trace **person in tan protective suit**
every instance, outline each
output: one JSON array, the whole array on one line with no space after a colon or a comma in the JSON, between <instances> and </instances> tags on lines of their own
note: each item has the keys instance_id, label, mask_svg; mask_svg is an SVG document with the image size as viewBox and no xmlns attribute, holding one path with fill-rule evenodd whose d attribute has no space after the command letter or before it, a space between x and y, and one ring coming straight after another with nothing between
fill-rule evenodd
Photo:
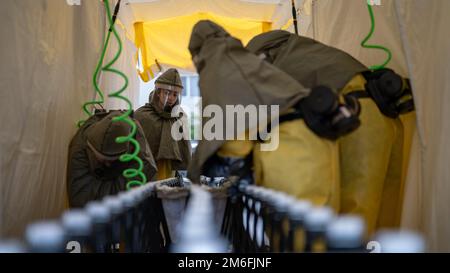
<instances>
[{"instance_id":1,"label":"person in tan protective suit","mask_svg":"<svg viewBox=\"0 0 450 273\"><path fill-rule=\"evenodd\" d=\"M355 105L349 105L341 101L329 88L322 86L306 88L286 73L246 50L240 41L234 38L218 25L209 21L200 21L193 29L189 48L200 77L199 84L204 108L209 105L218 105L224 112L228 105L258 106L265 105L279 105L279 115L269 117L271 139L275 138L278 130L279 144L276 149L268 150L261 149L268 139L256 141L251 137L261 132L260 127L247 124L237 131L238 136L247 135L246 140L201 140L194 155L187 174L193 182L199 182L199 175L214 176L234 176L247 181L286 192L300 198L307 199L318 205L327 205L339 209L339 171L337 138L348 133L359 126Z\"/></svg>"},{"instance_id":2,"label":"person in tan protective suit","mask_svg":"<svg viewBox=\"0 0 450 273\"><path fill-rule=\"evenodd\" d=\"M276 30L258 35L251 40L245 48L286 72L306 87L321 85L327 85L340 94L348 98L357 98L361 105L361 126L354 132L340 139L341 201L341 213L356 213L365 217L370 234L378 227L394 227L399 225L402 195L402 187L401 183L403 127L398 117L400 113L405 113L413 110L413 104L410 90L406 81L392 71L387 69L373 72L350 55L342 51L311 39L280 30Z\"/></svg>"},{"instance_id":3,"label":"person in tan protective suit","mask_svg":"<svg viewBox=\"0 0 450 273\"><path fill-rule=\"evenodd\" d=\"M186 170L191 158L191 147L187 135L187 115L181 110L180 103L180 99L183 88L179 73L176 69L169 69L160 76L155 82L155 90L150 93L149 103L136 110L135 117L141 124L145 133L146 138L150 146L157 164L158 170L158 180L174 177L177 170ZM174 125L183 130L183 138L178 140L172 136L171 131Z\"/></svg>"}]
</instances>

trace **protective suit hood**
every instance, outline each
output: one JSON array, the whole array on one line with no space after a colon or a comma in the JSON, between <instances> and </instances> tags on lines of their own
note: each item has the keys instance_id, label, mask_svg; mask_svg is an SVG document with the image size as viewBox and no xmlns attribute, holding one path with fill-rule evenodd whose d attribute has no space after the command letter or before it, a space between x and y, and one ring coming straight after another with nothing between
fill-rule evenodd
<instances>
[{"instance_id":1,"label":"protective suit hood","mask_svg":"<svg viewBox=\"0 0 450 273\"><path fill-rule=\"evenodd\" d=\"M181 79L179 73L176 69L172 68L170 68L161 75L158 78L155 82L155 87L158 88L162 88L168 90L181 92L183 89L183 87Z\"/></svg>"},{"instance_id":2,"label":"protective suit hood","mask_svg":"<svg viewBox=\"0 0 450 273\"><path fill-rule=\"evenodd\" d=\"M357 74L368 70L368 68L344 51L331 47L309 38L297 35L281 30L274 30L254 37L248 44L246 48L258 56L263 53L267 56L266 60L287 73L301 83L306 87L311 88L321 85L327 86L333 89L337 92L341 91L350 80Z\"/></svg>"},{"instance_id":3,"label":"protective suit hood","mask_svg":"<svg viewBox=\"0 0 450 273\"><path fill-rule=\"evenodd\" d=\"M230 35L220 26L210 21L202 20L194 26L194 30L191 35L190 42L188 47L191 54L193 58L198 55L205 41L206 40L215 37L230 37Z\"/></svg>"},{"instance_id":4,"label":"protective suit hood","mask_svg":"<svg viewBox=\"0 0 450 273\"><path fill-rule=\"evenodd\" d=\"M122 133L129 133L130 126L119 122L117 127L109 127L105 125L112 125L112 119L123 113L122 111L113 111L109 113L105 112L100 112L96 113L87 120L77 132L70 142L66 177L67 181L67 188L70 207L82 207L90 201L98 200L108 195L114 195L126 188L127 179L123 175L123 170L130 168L136 169L139 167L137 161L123 162L116 160L108 166L99 161L92 148L88 147L87 140L90 139L91 144L95 149L115 156L110 159L119 159L119 152L128 146L122 144L117 146L109 141L114 141L116 136L122 136ZM152 180L156 173L157 169L156 165L140 124L136 122L137 130L135 138L140 145L141 149L138 156L143 162L143 171L146 176L148 181ZM104 139L112 139L107 141Z\"/></svg>"},{"instance_id":5,"label":"protective suit hood","mask_svg":"<svg viewBox=\"0 0 450 273\"><path fill-rule=\"evenodd\" d=\"M309 95L310 91L284 72L259 58L245 49L240 41L230 35L221 27L210 21L201 21L194 26L190 42L189 49L197 68L200 77L199 84L202 97L203 110L209 105L218 105L225 114L227 105L241 105L245 107L252 105L257 107L261 105L279 105L280 114L286 111L301 99ZM198 182L204 163L211 156L222 146L224 140L215 139L207 141L203 139L199 143L189 169L189 177L194 182ZM238 128L242 131L237 131L236 135L242 135L247 131L254 132L256 128L250 128L247 123L244 128ZM204 118L203 125L208 121ZM278 118L271 116L272 119Z\"/></svg>"},{"instance_id":6,"label":"protective suit hood","mask_svg":"<svg viewBox=\"0 0 450 273\"><path fill-rule=\"evenodd\" d=\"M289 38L291 34L290 32L282 30L275 30L256 36L250 40L246 47L247 49L257 55L264 53L271 49L275 48L286 42Z\"/></svg>"},{"instance_id":7,"label":"protective suit hood","mask_svg":"<svg viewBox=\"0 0 450 273\"><path fill-rule=\"evenodd\" d=\"M131 130L131 126L125 122L121 121L113 122L113 118L120 116L122 113L118 111L114 111L109 114L98 122L90 126L86 131L86 136L88 145L96 154L100 154L107 159L113 160L117 160L121 155L129 151L129 143L117 143L115 138L122 136L126 136L130 134Z\"/></svg>"}]
</instances>

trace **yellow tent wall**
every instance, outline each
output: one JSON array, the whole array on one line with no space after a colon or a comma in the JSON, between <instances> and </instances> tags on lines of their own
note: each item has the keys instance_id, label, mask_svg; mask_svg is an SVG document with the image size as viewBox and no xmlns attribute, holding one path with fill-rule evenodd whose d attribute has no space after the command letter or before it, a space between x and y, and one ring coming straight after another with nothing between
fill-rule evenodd
<instances>
[{"instance_id":1,"label":"yellow tent wall","mask_svg":"<svg viewBox=\"0 0 450 273\"><path fill-rule=\"evenodd\" d=\"M191 71L195 71L188 48L189 41L193 27L199 20L210 20L217 23L223 27L233 36L241 40L244 45L254 36L266 31L270 30L271 24L267 22L255 21L223 17L208 13L195 13L195 14L168 19L150 22L141 22L135 23L136 45L141 51L143 71L140 74L143 81L147 81L155 75L160 69L157 65L169 66Z\"/></svg>"}]
</instances>

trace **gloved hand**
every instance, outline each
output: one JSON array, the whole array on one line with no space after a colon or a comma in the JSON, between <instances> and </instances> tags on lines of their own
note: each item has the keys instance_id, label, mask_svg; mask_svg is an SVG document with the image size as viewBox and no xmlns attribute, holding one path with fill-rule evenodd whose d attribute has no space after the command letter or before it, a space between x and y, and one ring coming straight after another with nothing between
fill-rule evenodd
<instances>
[{"instance_id":1,"label":"gloved hand","mask_svg":"<svg viewBox=\"0 0 450 273\"><path fill-rule=\"evenodd\" d=\"M246 180L248 183L253 184L252 161L252 154L250 153L247 157L243 158L235 157L236 158L228 157L222 157L215 154L207 160L207 161L204 165L202 174L208 177L211 177L213 181L215 178L219 178L239 177L240 180Z\"/></svg>"}]
</instances>

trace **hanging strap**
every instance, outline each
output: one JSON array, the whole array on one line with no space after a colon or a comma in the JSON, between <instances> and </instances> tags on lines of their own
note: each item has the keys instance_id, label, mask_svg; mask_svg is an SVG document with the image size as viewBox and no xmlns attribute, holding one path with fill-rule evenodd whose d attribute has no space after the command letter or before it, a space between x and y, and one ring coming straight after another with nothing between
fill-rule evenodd
<instances>
[{"instance_id":1,"label":"hanging strap","mask_svg":"<svg viewBox=\"0 0 450 273\"><path fill-rule=\"evenodd\" d=\"M297 17L297 13L295 5L295 0L291 0L292 6L292 10L293 22L295 30L295 34L298 35Z\"/></svg>"},{"instance_id":2,"label":"hanging strap","mask_svg":"<svg viewBox=\"0 0 450 273\"><path fill-rule=\"evenodd\" d=\"M116 4L113 16L112 17L112 23L110 27L109 31L112 32L113 27L116 21L118 14L120 10L121 0L118 0L118 2Z\"/></svg>"}]
</instances>

